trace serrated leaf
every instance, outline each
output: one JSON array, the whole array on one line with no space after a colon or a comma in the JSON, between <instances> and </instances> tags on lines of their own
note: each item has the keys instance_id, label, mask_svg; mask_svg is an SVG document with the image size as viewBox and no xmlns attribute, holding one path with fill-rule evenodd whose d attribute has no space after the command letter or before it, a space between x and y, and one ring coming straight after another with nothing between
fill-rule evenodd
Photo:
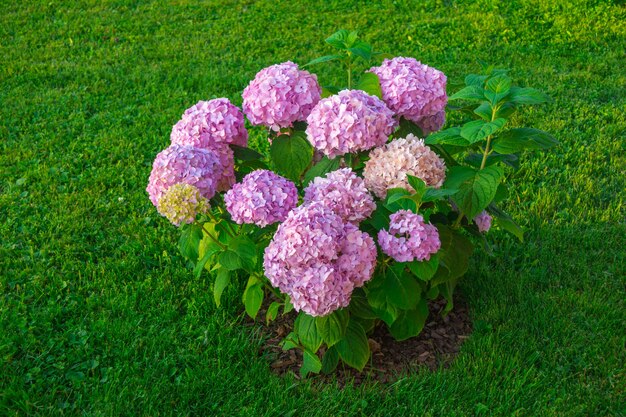
<instances>
[{"instance_id":1,"label":"serrated leaf","mask_svg":"<svg viewBox=\"0 0 626 417\"><path fill-rule=\"evenodd\" d=\"M338 49L343 50L347 49L347 42L351 32L342 29L334 33L325 40L325 42Z\"/></svg>"},{"instance_id":2,"label":"serrated leaf","mask_svg":"<svg viewBox=\"0 0 626 417\"><path fill-rule=\"evenodd\" d=\"M478 120L467 123L461 128L460 135L472 144L482 140L500 130L506 124L506 119L500 118L490 122Z\"/></svg>"},{"instance_id":3,"label":"serrated leaf","mask_svg":"<svg viewBox=\"0 0 626 417\"><path fill-rule=\"evenodd\" d=\"M261 160L265 157L258 152L250 148L231 144L229 146L233 152L235 158L244 161L252 161Z\"/></svg>"},{"instance_id":4,"label":"serrated leaf","mask_svg":"<svg viewBox=\"0 0 626 417\"><path fill-rule=\"evenodd\" d=\"M486 98L494 105L504 98L508 95L511 87L511 78L504 74L500 74L490 78L487 80L484 93Z\"/></svg>"},{"instance_id":5,"label":"serrated leaf","mask_svg":"<svg viewBox=\"0 0 626 417\"><path fill-rule=\"evenodd\" d=\"M477 107L473 110L474 113L479 116L484 120L489 122L492 118L492 106L487 102L483 102Z\"/></svg>"},{"instance_id":6,"label":"serrated leaf","mask_svg":"<svg viewBox=\"0 0 626 417\"><path fill-rule=\"evenodd\" d=\"M360 41L348 48L350 52L366 61L370 61L372 54L372 46L365 42Z\"/></svg>"},{"instance_id":7,"label":"serrated leaf","mask_svg":"<svg viewBox=\"0 0 626 417\"><path fill-rule=\"evenodd\" d=\"M358 82L354 88L365 92L370 95L382 98L382 92L379 79L377 75L370 72L366 72L361 75Z\"/></svg>"},{"instance_id":8,"label":"serrated leaf","mask_svg":"<svg viewBox=\"0 0 626 417\"><path fill-rule=\"evenodd\" d=\"M327 374L333 372L337 366L339 361L339 355L337 351L334 347L329 347L326 351L322 359L322 367L321 372Z\"/></svg>"},{"instance_id":9,"label":"serrated leaf","mask_svg":"<svg viewBox=\"0 0 626 417\"><path fill-rule=\"evenodd\" d=\"M540 91L533 88L511 87L511 89L508 98L511 102L517 105L530 105L541 104L549 101L549 97Z\"/></svg>"},{"instance_id":10,"label":"serrated leaf","mask_svg":"<svg viewBox=\"0 0 626 417\"><path fill-rule=\"evenodd\" d=\"M371 307L362 289L358 289L353 292L350 303L349 308L350 313L353 317L357 317L365 319L374 319L378 317L371 308Z\"/></svg>"},{"instance_id":11,"label":"serrated leaf","mask_svg":"<svg viewBox=\"0 0 626 417\"><path fill-rule=\"evenodd\" d=\"M474 85L470 85L460 90L456 93L449 97L448 101L452 101L461 99L466 100L484 100L484 94L483 89Z\"/></svg>"},{"instance_id":12,"label":"serrated leaf","mask_svg":"<svg viewBox=\"0 0 626 417\"><path fill-rule=\"evenodd\" d=\"M368 340L365 332L361 325L354 321L350 321L346 331L346 336L335 345L341 359L348 365L362 372L370 357L370 352Z\"/></svg>"},{"instance_id":13,"label":"serrated leaf","mask_svg":"<svg viewBox=\"0 0 626 417\"><path fill-rule=\"evenodd\" d=\"M458 192L453 196L453 200L462 212L470 219L474 217L487 207L493 199L503 174L500 168L493 166L489 166L481 170L475 171L473 175L460 184L458 188Z\"/></svg>"},{"instance_id":14,"label":"serrated leaf","mask_svg":"<svg viewBox=\"0 0 626 417\"><path fill-rule=\"evenodd\" d=\"M217 273L213 288L213 293L215 302L218 308L221 303L221 297L225 289L229 285L231 277L230 271L224 268L220 268Z\"/></svg>"},{"instance_id":15,"label":"serrated leaf","mask_svg":"<svg viewBox=\"0 0 626 417\"><path fill-rule=\"evenodd\" d=\"M261 306L264 297L264 293L261 281L254 276L250 276L245 290L243 296L243 301L246 313L253 319L255 319Z\"/></svg>"},{"instance_id":16,"label":"serrated leaf","mask_svg":"<svg viewBox=\"0 0 626 417\"><path fill-rule=\"evenodd\" d=\"M405 340L418 335L423 329L429 314L428 305L426 300L422 299L414 309L402 311L396 321L389 328L390 332L395 339L399 341Z\"/></svg>"},{"instance_id":17,"label":"serrated leaf","mask_svg":"<svg viewBox=\"0 0 626 417\"><path fill-rule=\"evenodd\" d=\"M484 83L488 76L485 75L469 74L465 77L465 84L468 86L475 86L480 88L484 87Z\"/></svg>"},{"instance_id":18,"label":"serrated leaf","mask_svg":"<svg viewBox=\"0 0 626 417\"><path fill-rule=\"evenodd\" d=\"M347 309L339 309L328 315L316 318L315 320L318 332L327 346L332 346L345 336L346 329L350 318L350 316Z\"/></svg>"},{"instance_id":19,"label":"serrated leaf","mask_svg":"<svg viewBox=\"0 0 626 417\"><path fill-rule=\"evenodd\" d=\"M266 312L266 324L268 324L272 321L276 319L281 303L276 302L272 302L268 308Z\"/></svg>"},{"instance_id":20,"label":"serrated leaf","mask_svg":"<svg viewBox=\"0 0 626 417\"><path fill-rule=\"evenodd\" d=\"M202 227L195 223L181 225L181 236L179 240L179 250L182 255L189 260L194 263L198 260L199 254L199 244L203 237Z\"/></svg>"},{"instance_id":21,"label":"serrated leaf","mask_svg":"<svg viewBox=\"0 0 626 417\"><path fill-rule=\"evenodd\" d=\"M270 149L270 154L273 162L279 174L281 174L294 181L298 181L301 175L310 164L313 156L313 149L305 136L304 132L293 132L291 136L283 135L279 136L273 140Z\"/></svg>"},{"instance_id":22,"label":"serrated leaf","mask_svg":"<svg viewBox=\"0 0 626 417\"><path fill-rule=\"evenodd\" d=\"M329 159L328 157L324 156L319 162L314 165L306 172L304 176L303 183L306 186L317 177L323 177L328 173L339 169L340 161L341 158L337 157L338 158Z\"/></svg>"},{"instance_id":23,"label":"serrated leaf","mask_svg":"<svg viewBox=\"0 0 626 417\"><path fill-rule=\"evenodd\" d=\"M302 66L303 68L308 66L331 61L343 58L343 55L334 54L332 55L328 55L320 57L314 59Z\"/></svg>"},{"instance_id":24,"label":"serrated leaf","mask_svg":"<svg viewBox=\"0 0 626 417\"><path fill-rule=\"evenodd\" d=\"M471 241L464 236L444 225L437 224L441 246L440 250L438 254L440 265L431 281L431 285L437 285L444 282L461 277L467 270L469 266L469 259L473 250L473 245Z\"/></svg>"},{"instance_id":25,"label":"serrated leaf","mask_svg":"<svg viewBox=\"0 0 626 417\"><path fill-rule=\"evenodd\" d=\"M437 256L433 255L429 260L425 261L414 261L407 263L407 265L413 274L421 280L426 281L430 280L436 272L439 266L439 260Z\"/></svg>"},{"instance_id":26,"label":"serrated leaf","mask_svg":"<svg viewBox=\"0 0 626 417\"><path fill-rule=\"evenodd\" d=\"M317 352L323 341L322 338L317 329L316 322L316 318L309 315L303 312L301 312L298 316L294 325L295 332L303 346L313 352Z\"/></svg>"},{"instance_id":27,"label":"serrated leaf","mask_svg":"<svg viewBox=\"0 0 626 417\"><path fill-rule=\"evenodd\" d=\"M394 264L385 270L385 280L383 285L387 296L387 301L393 305L401 309L411 309L415 307L421 298L421 290L415 279L409 274L405 272L403 264Z\"/></svg>"},{"instance_id":28,"label":"serrated leaf","mask_svg":"<svg viewBox=\"0 0 626 417\"><path fill-rule=\"evenodd\" d=\"M558 144L558 140L548 133L539 129L527 128L514 128L500 134L493 143L493 150L502 154L509 154L519 152L525 150L534 150L547 149Z\"/></svg>"},{"instance_id":29,"label":"serrated leaf","mask_svg":"<svg viewBox=\"0 0 626 417\"><path fill-rule=\"evenodd\" d=\"M425 140L425 144L429 145L434 144L445 144L459 146L467 146L471 143L469 141L461 136L461 127L452 127L435 133L431 133Z\"/></svg>"},{"instance_id":30,"label":"serrated leaf","mask_svg":"<svg viewBox=\"0 0 626 417\"><path fill-rule=\"evenodd\" d=\"M240 259L238 263L244 269L252 273L255 269L257 260L257 248L254 242L246 236L236 236L228 242L228 249L236 254Z\"/></svg>"},{"instance_id":31,"label":"serrated leaf","mask_svg":"<svg viewBox=\"0 0 626 417\"><path fill-rule=\"evenodd\" d=\"M437 189L432 188L428 188L422 198L422 202L426 203L427 202L435 201L443 199L447 199L450 196L455 194L459 190L455 189L445 189L441 188Z\"/></svg>"},{"instance_id":32,"label":"serrated leaf","mask_svg":"<svg viewBox=\"0 0 626 417\"><path fill-rule=\"evenodd\" d=\"M322 363L316 354L311 352L307 350L303 350L303 363L300 369L300 375L303 379L310 373L319 373L322 368Z\"/></svg>"},{"instance_id":33,"label":"serrated leaf","mask_svg":"<svg viewBox=\"0 0 626 417\"><path fill-rule=\"evenodd\" d=\"M412 175L408 174L406 176L409 184L417 195L421 202L421 197L423 196L426 191L427 187L424 181L421 179Z\"/></svg>"}]
</instances>

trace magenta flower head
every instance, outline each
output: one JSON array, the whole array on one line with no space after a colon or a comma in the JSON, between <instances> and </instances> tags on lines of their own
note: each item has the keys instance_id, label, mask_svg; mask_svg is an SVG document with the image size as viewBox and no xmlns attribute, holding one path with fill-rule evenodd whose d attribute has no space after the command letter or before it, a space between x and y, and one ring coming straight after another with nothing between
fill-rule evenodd
<instances>
[{"instance_id":1,"label":"magenta flower head","mask_svg":"<svg viewBox=\"0 0 626 417\"><path fill-rule=\"evenodd\" d=\"M299 70L298 66L292 62L287 62L280 64L274 65L261 70L243 91L243 108L244 112L252 124L269 126L276 131L284 127L289 127L296 121L304 121L321 97L321 89L315 75L303 70Z\"/></svg>"},{"instance_id":2,"label":"magenta flower head","mask_svg":"<svg viewBox=\"0 0 626 417\"><path fill-rule=\"evenodd\" d=\"M407 173L423 180L427 186L438 188L442 186L445 178L445 162L420 139L409 133L406 138L397 139L370 152L369 159L366 163L363 174L367 188L380 198L384 199L389 188L403 188L413 192L413 188L408 184Z\"/></svg>"},{"instance_id":3,"label":"magenta flower head","mask_svg":"<svg viewBox=\"0 0 626 417\"><path fill-rule=\"evenodd\" d=\"M322 316L349 305L352 292L356 287L360 287L371 278L376 264L376 249L373 239L354 225L343 221L340 217L319 203L312 203L297 208L290 212L285 222L280 225L272 241L266 249L264 257L264 271L272 285L290 296L295 309L313 316Z\"/></svg>"},{"instance_id":4,"label":"magenta flower head","mask_svg":"<svg viewBox=\"0 0 626 417\"><path fill-rule=\"evenodd\" d=\"M298 203L297 189L294 183L268 170L256 170L245 176L241 183L235 184L224 196L225 205L233 220L238 224L247 223L252 223L262 227L285 220L288 214Z\"/></svg>"},{"instance_id":5,"label":"magenta flower head","mask_svg":"<svg viewBox=\"0 0 626 417\"><path fill-rule=\"evenodd\" d=\"M396 57L390 60L385 59L380 67L372 67L369 71L375 73L379 78L383 95L383 99L387 105L394 113L418 124L425 117L434 115L445 109L447 101L446 86L446 77L444 73L421 63L413 58Z\"/></svg>"},{"instance_id":6,"label":"magenta flower head","mask_svg":"<svg viewBox=\"0 0 626 417\"><path fill-rule=\"evenodd\" d=\"M393 112L389 110L383 101L360 90L344 90L335 95L321 100L311 112L307 120L308 125L306 131L309 142L316 148L330 158L347 153L351 153L369 149L384 144L397 125L397 121L393 117Z\"/></svg>"},{"instance_id":7,"label":"magenta flower head","mask_svg":"<svg viewBox=\"0 0 626 417\"><path fill-rule=\"evenodd\" d=\"M476 225L477 225L479 232L484 233L488 232L490 230L492 223L492 218L487 211L483 210L481 213L476 216L473 220Z\"/></svg>"},{"instance_id":8,"label":"magenta flower head","mask_svg":"<svg viewBox=\"0 0 626 417\"><path fill-rule=\"evenodd\" d=\"M153 204L157 207L160 199L167 189L173 185L181 182L195 186L203 198L211 199L216 192L218 180L221 176L223 168L220 163L218 155L213 151L189 146L171 145L156 156L150 176L147 191Z\"/></svg>"},{"instance_id":9,"label":"magenta flower head","mask_svg":"<svg viewBox=\"0 0 626 417\"><path fill-rule=\"evenodd\" d=\"M394 259L399 262L405 262L429 260L431 255L437 252L441 246L438 231L435 226L429 223L425 223L422 216L411 212L407 210L401 210L390 215L390 225L389 230L380 230L378 234L378 242L383 252Z\"/></svg>"},{"instance_id":10,"label":"magenta flower head","mask_svg":"<svg viewBox=\"0 0 626 417\"><path fill-rule=\"evenodd\" d=\"M372 197L365 186L364 181L349 168L344 168L328 173L325 178L318 177L314 179L304 191L304 203L307 204L314 202L320 203L331 210L345 221L353 223L358 223L363 220L370 217L376 206Z\"/></svg>"},{"instance_id":11,"label":"magenta flower head","mask_svg":"<svg viewBox=\"0 0 626 417\"><path fill-rule=\"evenodd\" d=\"M226 145L231 144L246 147L248 139L248 133L244 125L245 121L242 112L225 97L208 101L201 101L185 111L180 121L175 124L170 135L172 144L185 145L210 149L218 145Z\"/></svg>"}]
</instances>

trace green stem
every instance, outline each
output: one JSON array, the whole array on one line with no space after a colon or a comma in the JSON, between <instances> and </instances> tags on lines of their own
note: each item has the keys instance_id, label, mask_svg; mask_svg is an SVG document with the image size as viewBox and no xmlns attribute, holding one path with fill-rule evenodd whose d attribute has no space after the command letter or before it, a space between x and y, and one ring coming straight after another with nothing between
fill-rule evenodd
<instances>
[{"instance_id":1,"label":"green stem","mask_svg":"<svg viewBox=\"0 0 626 417\"><path fill-rule=\"evenodd\" d=\"M212 240L219 246L223 249L226 250L227 248L225 245L218 241L216 237L214 236L202 225L202 228L203 230L210 238Z\"/></svg>"},{"instance_id":2,"label":"green stem","mask_svg":"<svg viewBox=\"0 0 626 417\"><path fill-rule=\"evenodd\" d=\"M459 212L459 217L458 215L457 219L453 225L454 230L455 229L458 229L464 216L463 213Z\"/></svg>"},{"instance_id":3,"label":"green stem","mask_svg":"<svg viewBox=\"0 0 626 417\"><path fill-rule=\"evenodd\" d=\"M262 276L258 278L263 284L266 287L280 300L285 301L284 295L271 285L266 278Z\"/></svg>"},{"instance_id":4,"label":"green stem","mask_svg":"<svg viewBox=\"0 0 626 417\"><path fill-rule=\"evenodd\" d=\"M487 143L483 153L483 156L480 168L481 170L485 167L488 155L491 153L490 150L490 145L492 137L490 134L487 138ZM496 113L497 111L497 107L492 107L491 123L495 120Z\"/></svg>"},{"instance_id":5,"label":"green stem","mask_svg":"<svg viewBox=\"0 0 626 417\"><path fill-rule=\"evenodd\" d=\"M351 56L349 52L348 53L347 67L348 83L348 87L346 88L351 89L352 87L352 82L351 63Z\"/></svg>"}]
</instances>

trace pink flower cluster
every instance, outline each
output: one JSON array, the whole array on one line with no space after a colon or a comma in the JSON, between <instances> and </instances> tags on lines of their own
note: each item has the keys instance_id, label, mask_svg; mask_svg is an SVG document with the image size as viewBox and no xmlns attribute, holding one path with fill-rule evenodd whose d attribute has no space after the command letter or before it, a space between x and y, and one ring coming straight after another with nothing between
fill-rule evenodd
<instances>
[{"instance_id":1,"label":"pink flower cluster","mask_svg":"<svg viewBox=\"0 0 626 417\"><path fill-rule=\"evenodd\" d=\"M491 227L492 223L492 218L487 211L483 210L481 213L476 216L473 220L476 225L477 225L479 232L483 233L489 231Z\"/></svg>"},{"instance_id":2,"label":"pink flower cluster","mask_svg":"<svg viewBox=\"0 0 626 417\"><path fill-rule=\"evenodd\" d=\"M405 262L429 260L431 255L437 252L441 246L438 231L435 226L429 223L425 223L422 216L411 212L407 210L401 210L390 215L390 225L389 230L380 230L378 236L378 242L383 252L394 259L399 262Z\"/></svg>"},{"instance_id":3,"label":"pink flower cluster","mask_svg":"<svg viewBox=\"0 0 626 417\"><path fill-rule=\"evenodd\" d=\"M383 101L360 90L343 90L336 95L320 100L308 116L306 133L311 144L330 158L340 155L369 149L384 144L397 125L397 121L393 117L393 112L389 110Z\"/></svg>"},{"instance_id":4,"label":"pink flower cluster","mask_svg":"<svg viewBox=\"0 0 626 417\"><path fill-rule=\"evenodd\" d=\"M438 131L442 128L445 123L446 118L445 111L441 111L431 116L427 116L421 119L416 123L423 133L424 138L431 133Z\"/></svg>"},{"instance_id":5,"label":"pink flower cluster","mask_svg":"<svg viewBox=\"0 0 626 417\"><path fill-rule=\"evenodd\" d=\"M276 222L285 220L288 214L298 203L297 189L294 183L268 170L256 170L245 176L241 183L235 184L224 196L225 205L233 220L238 224L251 223L263 227Z\"/></svg>"},{"instance_id":6,"label":"pink flower cluster","mask_svg":"<svg viewBox=\"0 0 626 417\"><path fill-rule=\"evenodd\" d=\"M232 144L247 147L248 133L244 126L244 117L241 111L226 98L221 98L208 101L201 101L185 111L180 121L175 124L170 135L172 144L193 146L214 151L219 158L222 169L216 191L226 191L235 183L234 162L234 156L232 151L227 145Z\"/></svg>"},{"instance_id":7,"label":"pink flower cluster","mask_svg":"<svg viewBox=\"0 0 626 417\"><path fill-rule=\"evenodd\" d=\"M381 66L369 69L379 77L384 100L388 107L398 115L418 124L426 117L434 115L444 110L447 102L446 85L446 77L444 73L421 63L413 58L396 57L390 60L385 59Z\"/></svg>"},{"instance_id":8,"label":"pink flower cluster","mask_svg":"<svg viewBox=\"0 0 626 417\"><path fill-rule=\"evenodd\" d=\"M253 125L264 125L269 126L276 131L283 127L290 127L294 121L304 121L321 97L321 89L318 84L316 75L300 69L294 62L286 62L262 69L243 91L243 111Z\"/></svg>"},{"instance_id":9,"label":"pink flower cluster","mask_svg":"<svg viewBox=\"0 0 626 417\"><path fill-rule=\"evenodd\" d=\"M380 198L384 199L389 188L403 188L414 192L407 179L407 173L423 180L427 186L438 188L444 183L446 167L443 160L419 139L410 133L406 138L397 139L381 147L374 149L369 155L370 159L366 162L363 174L367 188Z\"/></svg>"},{"instance_id":10,"label":"pink flower cluster","mask_svg":"<svg viewBox=\"0 0 626 417\"><path fill-rule=\"evenodd\" d=\"M353 289L361 286L372 277L375 266L377 253L373 239L354 225L344 221L337 215L319 203L311 203L297 208L290 212L285 222L280 225L272 241L265 250L264 261L265 274L273 285L289 295L296 311L301 310L312 316L324 316L339 308L348 307Z\"/></svg>"},{"instance_id":11,"label":"pink flower cluster","mask_svg":"<svg viewBox=\"0 0 626 417\"><path fill-rule=\"evenodd\" d=\"M325 178L318 177L314 179L304 191L304 203L307 204L314 202L318 202L332 210L336 214L340 216L344 221L358 223L363 220L370 217L376 206L365 185L364 181L349 168L344 168L328 173Z\"/></svg>"},{"instance_id":12,"label":"pink flower cluster","mask_svg":"<svg viewBox=\"0 0 626 417\"><path fill-rule=\"evenodd\" d=\"M216 153L210 150L180 145L171 145L156 156L150 176L147 191L153 204L158 207L159 200L168 188L175 184L183 182L195 186L203 198L210 199L214 196L221 173L223 168Z\"/></svg>"}]
</instances>

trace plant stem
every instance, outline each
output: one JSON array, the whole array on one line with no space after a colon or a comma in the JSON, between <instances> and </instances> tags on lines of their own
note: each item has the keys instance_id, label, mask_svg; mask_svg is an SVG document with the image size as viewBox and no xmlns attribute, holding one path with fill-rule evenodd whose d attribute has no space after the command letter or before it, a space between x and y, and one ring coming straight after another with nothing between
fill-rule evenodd
<instances>
[{"instance_id":1,"label":"plant stem","mask_svg":"<svg viewBox=\"0 0 626 417\"><path fill-rule=\"evenodd\" d=\"M490 143L492 138L492 134L487 137L487 143L483 153L483 156L480 168L481 170L485 167L488 155L491 153L490 150ZM497 107L492 107L491 123L495 120L496 113L497 111Z\"/></svg>"},{"instance_id":2,"label":"plant stem","mask_svg":"<svg viewBox=\"0 0 626 417\"><path fill-rule=\"evenodd\" d=\"M266 287L273 293L276 297L284 302L285 300L284 295L270 284L268 282L262 275L259 279L263 284Z\"/></svg>"},{"instance_id":3,"label":"plant stem","mask_svg":"<svg viewBox=\"0 0 626 417\"><path fill-rule=\"evenodd\" d=\"M225 245L218 241L216 237L214 236L202 225L203 226L201 226L204 232L219 246L223 249L226 250L227 248Z\"/></svg>"},{"instance_id":4,"label":"plant stem","mask_svg":"<svg viewBox=\"0 0 626 417\"><path fill-rule=\"evenodd\" d=\"M352 83L351 64L351 55L349 51L348 54L347 66L348 84L348 89L351 89Z\"/></svg>"}]
</instances>

